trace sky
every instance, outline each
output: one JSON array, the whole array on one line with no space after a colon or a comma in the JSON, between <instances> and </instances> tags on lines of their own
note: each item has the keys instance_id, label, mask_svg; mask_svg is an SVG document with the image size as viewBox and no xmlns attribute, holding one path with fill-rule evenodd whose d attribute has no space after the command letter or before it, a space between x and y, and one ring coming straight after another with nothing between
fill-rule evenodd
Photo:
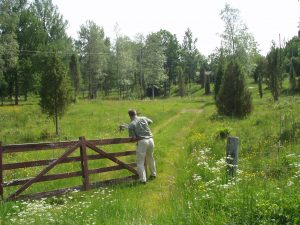
<instances>
[{"instance_id":1,"label":"sky","mask_svg":"<svg viewBox=\"0 0 300 225\"><path fill-rule=\"evenodd\" d=\"M120 33L134 39L137 33L141 33L145 35L164 29L169 31L177 36L181 44L187 27L191 29L194 38L197 38L197 47L201 53L207 56L213 52L215 48L221 45L219 34L223 33L224 29L224 25L219 14L227 2L232 7L240 10L240 17L247 26L258 44L258 48L261 54L266 55L271 45L273 39L279 46L279 35L282 42L289 40L298 33L298 27L300 20L300 0L198 0L52 0L54 4L58 6L59 11L68 22L68 26L67 33L74 38L78 38L78 32L81 25L85 24L87 20L92 20L98 25L104 28L105 34L113 40L115 37L114 27L118 24Z\"/></svg>"}]
</instances>

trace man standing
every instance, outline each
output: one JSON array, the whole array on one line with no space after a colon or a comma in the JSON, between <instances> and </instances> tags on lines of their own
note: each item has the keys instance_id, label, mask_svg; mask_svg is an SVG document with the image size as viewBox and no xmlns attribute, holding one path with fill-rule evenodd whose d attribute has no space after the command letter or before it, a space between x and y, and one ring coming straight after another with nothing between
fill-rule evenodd
<instances>
[{"instance_id":1,"label":"man standing","mask_svg":"<svg viewBox=\"0 0 300 225\"><path fill-rule=\"evenodd\" d=\"M148 165L150 170L150 179L156 178L156 168L155 161L153 156L154 148L154 143L152 134L149 125L153 121L146 117L138 117L136 111L137 110L130 109L128 112L131 122L128 127L129 136L138 140L136 153L137 161L137 171L139 175L139 181L145 184L147 180L145 168L144 164L146 159Z\"/></svg>"}]
</instances>

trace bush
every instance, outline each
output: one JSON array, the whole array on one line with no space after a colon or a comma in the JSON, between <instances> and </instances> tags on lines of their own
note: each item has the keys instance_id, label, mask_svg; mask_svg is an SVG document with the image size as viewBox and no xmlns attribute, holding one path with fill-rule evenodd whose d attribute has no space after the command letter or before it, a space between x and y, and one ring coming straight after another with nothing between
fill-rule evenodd
<instances>
[{"instance_id":1,"label":"bush","mask_svg":"<svg viewBox=\"0 0 300 225\"><path fill-rule=\"evenodd\" d=\"M230 135L231 129L226 127L222 128L220 128L217 132L217 138L224 139L225 139Z\"/></svg>"},{"instance_id":2,"label":"bush","mask_svg":"<svg viewBox=\"0 0 300 225\"><path fill-rule=\"evenodd\" d=\"M252 112L252 99L251 94L246 87L245 83L245 79L240 66L237 62L233 60L228 65L226 69L223 81L221 85L221 88L218 95L217 94L216 104L219 114L222 114L230 116L244 117Z\"/></svg>"}]
</instances>

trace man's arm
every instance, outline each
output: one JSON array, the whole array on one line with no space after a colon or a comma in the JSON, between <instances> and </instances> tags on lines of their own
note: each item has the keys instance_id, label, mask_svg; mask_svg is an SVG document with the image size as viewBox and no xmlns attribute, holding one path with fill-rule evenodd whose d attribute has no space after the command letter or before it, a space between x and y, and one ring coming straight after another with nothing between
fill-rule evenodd
<instances>
[{"instance_id":1,"label":"man's arm","mask_svg":"<svg viewBox=\"0 0 300 225\"><path fill-rule=\"evenodd\" d=\"M146 117L145 118L148 124L152 124L154 122L152 120Z\"/></svg>"},{"instance_id":2,"label":"man's arm","mask_svg":"<svg viewBox=\"0 0 300 225\"><path fill-rule=\"evenodd\" d=\"M131 125L129 125L128 128L129 137L135 138L136 136L134 129L135 128Z\"/></svg>"}]
</instances>

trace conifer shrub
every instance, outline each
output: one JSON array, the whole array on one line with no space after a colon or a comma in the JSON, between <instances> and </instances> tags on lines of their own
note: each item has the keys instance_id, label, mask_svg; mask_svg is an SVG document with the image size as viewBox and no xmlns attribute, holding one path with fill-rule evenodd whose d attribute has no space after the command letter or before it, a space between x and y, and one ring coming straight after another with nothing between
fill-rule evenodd
<instances>
[{"instance_id":1,"label":"conifer shrub","mask_svg":"<svg viewBox=\"0 0 300 225\"><path fill-rule=\"evenodd\" d=\"M246 86L245 82L245 78L240 65L233 59L228 65L225 71L224 77L222 82L221 87L216 99L216 103L217 109L219 114L228 115L226 116L244 117L251 113L252 109L252 99L251 94Z\"/></svg>"}]
</instances>

